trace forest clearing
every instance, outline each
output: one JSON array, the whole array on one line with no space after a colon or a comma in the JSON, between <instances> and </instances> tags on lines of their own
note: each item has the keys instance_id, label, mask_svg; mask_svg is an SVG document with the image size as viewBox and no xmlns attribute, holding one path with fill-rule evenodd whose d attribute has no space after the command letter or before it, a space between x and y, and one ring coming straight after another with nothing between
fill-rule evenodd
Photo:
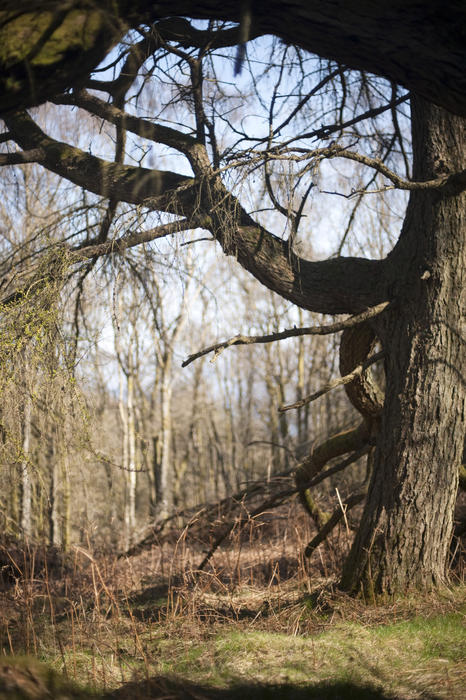
<instances>
[{"instance_id":1,"label":"forest clearing","mask_svg":"<svg viewBox=\"0 0 466 700\"><path fill-rule=\"evenodd\" d=\"M244 0L234 3L182 0L1 0L0 11L0 700L175 698L353 698L457 700L466 696L466 4L457 0L370 3L365 0Z\"/></svg>"}]
</instances>

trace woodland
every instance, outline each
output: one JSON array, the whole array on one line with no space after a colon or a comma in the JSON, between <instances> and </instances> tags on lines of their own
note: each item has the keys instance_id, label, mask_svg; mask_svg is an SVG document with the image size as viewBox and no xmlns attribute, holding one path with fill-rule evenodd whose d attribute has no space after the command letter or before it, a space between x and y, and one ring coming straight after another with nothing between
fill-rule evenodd
<instances>
[{"instance_id":1,"label":"woodland","mask_svg":"<svg viewBox=\"0 0 466 700\"><path fill-rule=\"evenodd\" d=\"M0 697L290 697L461 698L465 690L464 653L466 496L466 162L466 13L461 2L390 3L244 2L225 7L217 2L26 2L18 8L8 0L0 4L0 546Z\"/></svg>"}]
</instances>

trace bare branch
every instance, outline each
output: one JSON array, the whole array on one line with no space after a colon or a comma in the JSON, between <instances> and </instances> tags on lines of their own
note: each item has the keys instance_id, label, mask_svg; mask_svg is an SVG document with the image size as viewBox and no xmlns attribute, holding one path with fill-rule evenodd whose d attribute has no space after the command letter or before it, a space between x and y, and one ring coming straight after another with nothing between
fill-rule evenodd
<instances>
[{"instance_id":1,"label":"bare branch","mask_svg":"<svg viewBox=\"0 0 466 700\"><path fill-rule=\"evenodd\" d=\"M410 191L419 190L440 189L451 190L451 194L458 193L466 189L466 169L430 180L422 181L412 181L404 179L385 165L382 160L365 155L358 152L347 150L341 146L336 145L328 147L309 150L300 148L282 150L282 147L278 147L275 152L265 154L267 160L282 160L300 162L308 160L342 158L354 161L372 168L392 182L395 188ZM264 158L264 151L251 152L259 158ZM360 190L351 192L350 196L359 194ZM252 153L247 153L250 161ZM385 186L384 190L394 188Z\"/></svg>"},{"instance_id":2,"label":"bare branch","mask_svg":"<svg viewBox=\"0 0 466 700\"><path fill-rule=\"evenodd\" d=\"M72 251L72 261L76 262L82 259L102 256L115 253L121 254L128 249L142 244L187 230L193 229L201 226L202 222L198 219L193 218L191 219L185 219L158 226L152 229L135 233L131 233L114 240L110 240L99 244L91 245L87 245L77 248Z\"/></svg>"},{"instance_id":3,"label":"bare branch","mask_svg":"<svg viewBox=\"0 0 466 700\"><path fill-rule=\"evenodd\" d=\"M385 300L387 296L381 283L384 261L350 257L317 261L309 261L300 257L291 249L289 244L255 222L212 170L206 150L198 141L188 155L195 174L194 178L169 171L143 168L107 161L52 138L39 128L26 112L5 115L5 121L16 142L25 150L39 146L44 149L45 155L40 164L77 185L104 197L135 204L189 218L198 214L205 216L204 227L211 232L227 254L235 256L240 264L262 283L303 308L320 313L339 314L357 313Z\"/></svg>"},{"instance_id":4,"label":"bare branch","mask_svg":"<svg viewBox=\"0 0 466 700\"><path fill-rule=\"evenodd\" d=\"M389 302L385 301L360 313L345 320L336 322L326 326L320 326L288 329L280 332L259 336L252 336L238 335L225 341L219 342L191 355L182 363L182 367L186 366L197 359L211 352L214 352L213 362L222 351L229 347L237 345L260 344L273 342L292 337L297 337L307 335L326 335L336 333L350 327L358 325L379 314L387 308Z\"/></svg>"},{"instance_id":5,"label":"bare branch","mask_svg":"<svg viewBox=\"0 0 466 700\"><path fill-rule=\"evenodd\" d=\"M380 351L370 357L358 366L350 373L342 377L336 379L330 382L316 392L292 404L279 407L279 412L284 412L293 409L297 409L313 401L337 387L348 384L363 373L366 369L384 357L384 351Z\"/></svg>"},{"instance_id":6,"label":"bare branch","mask_svg":"<svg viewBox=\"0 0 466 700\"><path fill-rule=\"evenodd\" d=\"M133 116L114 105L107 103L84 90L71 94L62 95L53 99L54 104L75 105L95 115L127 130L143 138L167 145L183 153L189 153L196 144L196 140L190 136L172 128Z\"/></svg>"},{"instance_id":7,"label":"bare branch","mask_svg":"<svg viewBox=\"0 0 466 700\"><path fill-rule=\"evenodd\" d=\"M187 523L182 527L187 531L203 520L210 523L216 518L224 517L236 509L244 506L245 502L271 489L276 482L280 483L283 478L290 477L294 469L273 475L270 482L258 481L236 493L215 503L207 503L194 507L184 508L161 520L157 521L150 526L150 531L142 540L135 544L125 553L130 556L151 545L162 532L168 523L181 518L187 519ZM302 488L309 489L320 483L327 478L345 469L366 454L371 448L369 444L353 453L346 459L338 463L333 467L315 476L309 481L302 485L280 490L274 493L247 517L236 517L228 526L227 530L223 529L209 553L199 568L202 569L208 562L216 550L235 526L242 526L248 523L253 518L268 510L279 506L297 494Z\"/></svg>"},{"instance_id":8,"label":"bare branch","mask_svg":"<svg viewBox=\"0 0 466 700\"><path fill-rule=\"evenodd\" d=\"M43 166L77 185L102 196L132 203L141 204L147 202L147 206L164 211L176 211L182 213L186 204L191 211L196 205L198 200L193 188L194 182L191 178L169 171L142 168L108 161L89 154L80 149L54 139L45 133L25 111L3 117L15 141L26 151L34 149L39 146L44 155L37 161Z\"/></svg>"},{"instance_id":9,"label":"bare branch","mask_svg":"<svg viewBox=\"0 0 466 700\"><path fill-rule=\"evenodd\" d=\"M203 570L221 544L236 527L240 529L257 517L270 510L279 506L300 491L302 487L300 486L280 491L272 495L246 516L239 516L231 521L226 528L222 530L212 544L211 547L198 567L199 570ZM355 453L345 460L323 473L316 476L303 487L310 488L335 473L342 470L352 464L370 449L370 447ZM343 505L344 511L340 508L331 516L328 522L335 521L328 531L327 534L333 529L343 515L347 511L359 502L365 497L365 493L350 497ZM237 505L244 508L244 499L250 494L246 491L242 499L237 501ZM326 524L321 532L328 526ZM336 513L339 513L339 517L336 517ZM353 503L356 498L360 499Z\"/></svg>"},{"instance_id":10,"label":"bare branch","mask_svg":"<svg viewBox=\"0 0 466 700\"><path fill-rule=\"evenodd\" d=\"M372 108L361 114L345 122L331 125L325 125L318 129L300 136L300 138L327 138L334 133L339 132L362 121L376 117L389 109L393 109L406 101L411 97L410 93L406 93L400 97L389 102L377 108ZM341 73L340 69L334 73Z\"/></svg>"}]
</instances>

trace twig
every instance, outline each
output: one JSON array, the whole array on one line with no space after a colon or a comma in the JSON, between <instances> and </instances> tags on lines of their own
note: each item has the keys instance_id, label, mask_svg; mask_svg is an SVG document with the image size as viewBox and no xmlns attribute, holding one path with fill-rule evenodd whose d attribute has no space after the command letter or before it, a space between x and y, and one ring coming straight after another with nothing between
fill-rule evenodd
<instances>
[{"instance_id":1,"label":"twig","mask_svg":"<svg viewBox=\"0 0 466 700\"><path fill-rule=\"evenodd\" d=\"M298 148L287 150L281 150L276 153L271 152L267 153L257 152L257 157L265 158L269 161L275 160L288 162L321 161L325 159L343 158L366 165L385 177L393 183L393 187L385 187L384 190L397 188L403 190L412 191L436 189L445 190L453 194L462 192L466 187L466 169L460 170L454 173L447 174L425 181L413 181L403 178L386 166L382 160L357 152L348 150L341 146L336 145L328 147L309 150ZM350 197L359 192L353 191L348 195L342 195ZM339 194L333 191L328 194ZM256 156L256 152L252 151L253 156Z\"/></svg>"},{"instance_id":2,"label":"twig","mask_svg":"<svg viewBox=\"0 0 466 700\"><path fill-rule=\"evenodd\" d=\"M348 522L346 515L346 506L342 501L338 488L336 487L335 489L339 504L343 513L343 517L344 517L347 533L349 536L350 530Z\"/></svg>"},{"instance_id":3,"label":"twig","mask_svg":"<svg viewBox=\"0 0 466 700\"><path fill-rule=\"evenodd\" d=\"M182 367L185 367L193 361L210 353L214 352L213 362L223 350L231 346L268 343L292 337L297 337L307 335L324 335L336 333L350 327L358 325L379 314L387 308L390 302L385 301L358 314L342 321L327 325L288 329L280 332L259 336L248 336L240 334L229 339L215 344L203 349L198 352L191 355L182 363Z\"/></svg>"},{"instance_id":4,"label":"twig","mask_svg":"<svg viewBox=\"0 0 466 700\"><path fill-rule=\"evenodd\" d=\"M350 373L342 377L336 379L330 382L314 393L292 404L279 407L278 411L283 412L294 409L297 409L313 401L337 387L343 385L347 384L360 375L370 366L384 357L384 351L381 351L371 356L358 366Z\"/></svg>"},{"instance_id":5,"label":"twig","mask_svg":"<svg viewBox=\"0 0 466 700\"><path fill-rule=\"evenodd\" d=\"M70 250L71 262L79 262L80 260L116 253L121 254L127 249L165 237L180 232L196 228L199 224L199 220L194 217L192 218L179 220L160 225L149 230L129 233L113 240L109 240L102 243L86 243Z\"/></svg>"}]
</instances>

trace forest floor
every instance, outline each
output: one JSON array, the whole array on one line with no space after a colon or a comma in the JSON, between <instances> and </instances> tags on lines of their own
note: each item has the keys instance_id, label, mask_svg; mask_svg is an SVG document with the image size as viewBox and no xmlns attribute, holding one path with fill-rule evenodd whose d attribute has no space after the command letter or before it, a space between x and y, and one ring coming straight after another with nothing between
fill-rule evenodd
<instances>
[{"instance_id":1,"label":"forest floor","mask_svg":"<svg viewBox=\"0 0 466 700\"><path fill-rule=\"evenodd\" d=\"M421 698L457 700L466 697L466 584L457 562L450 587L421 595L417 593L390 600L353 599L338 591L334 572L349 543L344 527L316 552L309 565L301 557L307 529L297 513L282 512L267 520L253 523L248 532L236 533L219 549L203 573L195 567L203 555L201 542L190 542L185 533L174 533L135 556L116 558L76 546L65 560L34 548L2 550L11 565L3 567L3 584L0 595L0 700L62 698L94 698L119 700L137 698L191 699L276 698L362 698L397 699Z\"/></svg>"}]
</instances>

